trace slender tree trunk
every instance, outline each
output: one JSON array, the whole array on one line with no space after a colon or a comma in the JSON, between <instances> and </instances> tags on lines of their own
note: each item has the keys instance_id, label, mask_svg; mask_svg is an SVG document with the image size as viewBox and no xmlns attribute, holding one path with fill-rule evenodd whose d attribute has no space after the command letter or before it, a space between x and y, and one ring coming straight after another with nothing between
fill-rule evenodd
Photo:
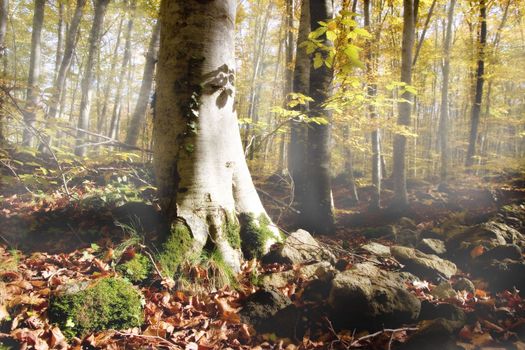
<instances>
[{"instance_id":1,"label":"slender tree trunk","mask_svg":"<svg viewBox=\"0 0 525 350\"><path fill-rule=\"evenodd\" d=\"M150 93L152 88L156 62L157 62L158 51L160 32L160 24L158 21L153 29L152 35L147 53L142 82L136 106L130 122L127 134L126 143L132 145L136 145L138 141L140 131L145 121L145 117L150 98Z\"/></svg>"},{"instance_id":2,"label":"slender tree trunk","mask_svg":"<svg viewBox=\"0 0 525 350\"><path fill-rule=\"evenodd\" d=\"M294 182L294 191L293 195L295 206L299 211L303 210L302 206L306 201L306 164L307 156L306 152L307 132L307 127L302 118L297 118L291 121L291 129L290 142L288 148L288 169ZM304 47L300 47L301 43L307 40L310 29L310 11L309 4L310 0L302 0L298 35L296 49L296 56L293 79L293 92L305 95L309 95L310 77L310 59ZM295 108L302 113L306 113L308 105L300 105Z\"/></svg>"},{"instance_id":3,"label":"slender tree trunk","mask_svg":"<svg viewBox=\"0 0 525 350\"><path fill-rule=\"evenodd\" d=\"M447 19L446 35L445 38L443 52L444 59L443 64L443 82L441 94L440 121L439 133L440 137L441 159L441 166L440 177L442 182L447 182L448 172L449 145L448 136L448 122L449 118L448 107L448 91L449 83L450 61L450 47L451 43L454 8L456 0L451 0L449 4Z\"/></svg>"},{"instance_id":4,"label":"slender tree trunk","mask_svg":"<svg viewBox=\"0 0 525 350\"><path fill-rule=\"evenodd\" d=\"M55 64L55 68L54 79L56 79L59 69L62 58L63 52L63 44L64 22L64 10L65 6L63 1L59 0L58 7L58 12L57 35L57 46Z\"/></svg>"},{"instance_id":5,"label":"slender tree trunk","mask_svg":"<svg viewBox=\"0 0 525 350\"><path fill-rule=\"evenodd\" d=\"M90 34L89 43L89 49L83 77L81 85L81 96L80 113L78 123L78 128L85 130L89 129L92 88L95 60L99 47L106 9L110 0L95 0L95 13ZM83 146L87 139L86 134L80 131L77 133L77 144L75 148L75 154L78 156L85 156L87 152L87 148Z\"/></svg>"},{"instance_id":6,"label":"slender tree trunk","mask_svg":"<svg viewBox=\"0 0 525 350\"><path fill-rule=\"evenodd\" d=\"M421 36L417 43L417 45L412 64L414 67L416 63L426 35L426 33L429 27L430 20L432 17L433 11L435 7L436 3L436 0L433 0L433 1L429 10Z\"/></svg>"},{"instance_id":7,"label":"slender tree trunk","mask_svg":"<svg viewBox=\"0 0 525 350\"><path fill-rule=\"evenodd\" d=\"M401 81L410 86L412 82L412 52L414 43L415 31L415 13L414 0L403 0L403 31L401 73ZM406 136L397 134L394 136L393 155L393 164L394 200L393 207L399 208L408 205L408 201L406 183L406 145L407 141ZM398 103L398 124L405 127L411 127L411 113L413 97L411 93L405 90L401 97L404 101Z\"/></svg>"},{"instance_id":8,"label":"slender tree trunk","mask_svg":"<svg viewBox=\"0 0 525 350\"><path fill-rule=\"evenodd\" d=\"M131 35L133 30L136 5L136 0L131 0L129 7L129 19L127 25L125 37L125 47L119 77L111 121L110 130L108 136L113 139L118 139L119 128L121 115L122 99L122 92L127 75L126 72L127 72L131 56Z\"/></svg>"},{"instance_id":9,"label":"slender tree trunk","mask_svg":"<svg viewBox=\"0 0 525 350\"><path fill-rule=\"evenodd\" d=\"M193 0L179 1L163 0L161 6L161 33L156 92L156 114L154 122L154 159L160 204L164 214L170 224L170 231L161 260L172 270L176 269L181 255L199 254L205 246L218 251L224 262L238 272L240 268L241 256L240 246L246 257L258 256L267 250L271 244L280 239L278 231L269 219L254 188L244 156L234 105L235 93L235 28L236 0L220 0L209 1ZM180 241L188 243L181 246Z\"/></svg>"},{"instance_id":10,"label":"slender tree trunk","mask_svg":"<svg viewBox=\"0 0 525 350\"><path fill-rule=\"evenodd\" d=\"M479 7L480 15L479 19L480 23L480 27L478 49L478 58L476 76L476 81L474 98L471 115L471 124L468 149L465 164L467 168L471 167L474 163L474 159L478 132L479 123L483 92L485 64L485 50L487 35L487 27L486 4L485 0L479 0Z\"/></svg>"},{"instance_id":11,"label":"slender tree trunk","mask_svg":"<svg viewBox=\"0 0 525 350\"><path fill-rule=\"evenodd\" d=\"M331 94L331 84L333 77L333 70L324 65L314 70L312 59L310 74L310 96L313 100L310 104L310 117L324 117L328 123L324 125L311 123L308 128L307 153L308 157L307 180L307 200L302 206L301 225L308 230L318 233L331 234L335 232L335 224L331 186L330 163L331 117L331 112L323 107ZM332 1L328 0L310 1L310 23L312 30L319 26L318 22L333 19ZM333 45L324 35L319 38L326 45Z\"/></svg>"},{"instance_id":12,"label":"slender tree trunk","mask_svg":"<svg viewBox=\"0 0 525 350\"><path fill-rule=\"evenodd\" d=\"M66 38L64 50L57 76L54 83L53 95L50 101L49 110L47 117L49 122L52 122L56 119L61 108L61 103L63 100L63 96L65 93L65 87L66 79L70 69L73 58L79 32L80 24L85 6L87 0L77 0L75 10ZM51 140L49 135L48 144L51 144Z\"/></svg>"},{"instance_id":13,"label":"slender tree trunk","mask_svg":"<svg viewBox=\"0 0 525 350\"><path fill-rule=\"evenodd\" d=\"M38 85L40 76L41 52L41 34L43 26L45 5L45 0L35 0L31 43L31 53L29 70L27 94L26 98L28 110L24 113L24 118L26 125L23 135L23 146L33 146L33 135L29 128L34 127L36 122L36 109L38 108L39 100L39 93L37 85Z\"/></svg>"},{"instance_id":14,"label":"slender tree trunk","mask_svg":"<svg viewBox=\"0 0 525 350\"><path fill-rule=\"evenodd\" d=\"M8 0L0 0L0 62L5 62L5 39L7 26L8 14ZM4 141L6 137L4 134L4 122L5 116L1 111L0 113L0 142ZM3 95L1 95L0 100L0 106L3 102ZM4 76L6 72L4 68Z\"/></svg>"},{"instance_id":15,"label":"slender tree trunk","mask_svg":"<svg viewBox=\"0 0 525 350\"><path fill-rule=\"evenodd\" d=\"M372 160L372 178L373 192L371 197L370 208L372 209L376 209L380 208L381 178L381 163L380 140L380 133L379 128L375 127L374 128L371 134ZM371 119L373 123L376 123L377 117L376 109L374 104L374 100L377 95L377 86L375 77L376 73L375 70L377 66L375 56L372 47L372 43L368 41L366 55L367 93L371 101L368 111ZM370 32L371 0L364 0L364 24L366 29Z\"/></svg>"},{"instance_id":16,"label":"slender tree trunk","mask_svg":"<svg viewBox=\"0 0 525 350\"><path fill-rule=\"evenodd\" d=\"M97 131L100 135L107 131L107 114L108 106L110 99L110 92L113 85L115 71L117 63L119 56L118 52L120 45L123 24L124 22L124 18L121 18L117 31L115 47L114 48L109 71L107 75L107 81L105 86L103 95L104 97L104 101L101 110L101 117L97 122Z\"/></svg>"}]
</instances>

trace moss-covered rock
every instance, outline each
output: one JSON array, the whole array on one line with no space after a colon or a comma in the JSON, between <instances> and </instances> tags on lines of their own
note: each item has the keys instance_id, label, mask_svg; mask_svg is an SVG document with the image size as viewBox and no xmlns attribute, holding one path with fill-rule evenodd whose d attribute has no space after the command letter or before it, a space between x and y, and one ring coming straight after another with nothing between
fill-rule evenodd
<instances>
[{"instance_id":1,"label":"moss-covered rock","mask_svg":"<svg viewBox=\"0 0 525 350\"><path fill-rule=\"evenodd\" d=\"M132 259L124 263L117 265L116 270L122 274L122 276L126 278L133 283L140 283L148 278L152 270L152 264L148 257L141 254L136 254Z\"/></svg>"},{"instance_id":2,"label":"moss-covered rock","mask_svg":"<svg viewBox=\"0 0 525 350\"><path fill-rule=\"evenodd\" d=\"M161 251L158 257L159 262L164 272L171 276L173 276L178 269L182 262L189 258L192 253L193 239L190 229L184 223L175 223L172 227L170 234L162 246Z\"/></svg>"},{"instance_id":3,"label":"moss-covered rock","mask_svg":"<svg viewBox=\"0 0 525 350\"><path fill-rule=\"evenodd\" d=\"M84 336L90 333L108 329L124 329L141 325L143 321L141 294L131 283L121 278L105 278L94 281L71 285L53 296L50 301L49 311L49 317L51 321L59 325L64 334L69 337L78 336Z\"/></svg>"},{"instance_id":4,"label":"moss-covered rock","mask_svg":"<svg viewBox=\"0 0 525 350\"><path fill-rule=\"evenodd\" d=\"M259 258L265 254L266 242L270 239L277 239L271 229L269 228L270 222L267 217L263 214L256 218L253 214L248 214L244 213L240 215L239 219L241 227L240 234L242 250L246 259Z\"/></svg>"}]
</instances>

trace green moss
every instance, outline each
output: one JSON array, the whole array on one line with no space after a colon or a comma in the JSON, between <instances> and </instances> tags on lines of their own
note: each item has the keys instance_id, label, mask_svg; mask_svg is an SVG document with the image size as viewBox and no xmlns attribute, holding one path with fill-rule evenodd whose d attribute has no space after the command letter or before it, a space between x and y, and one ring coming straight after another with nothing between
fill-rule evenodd
<instances>
[{"instance_id":1,"label":"green moss","mask_svg":"<svg viewBox=\"0 0 525 350\"><path fill-rule=\"evenodd\" d=\"M270 222L266 216L262 213L257 219L251 214L241 214L240 217L241 228L240 235L242 243L242 250L244 255L247 259L258 258L265 254L264 248L268 239L276 238L273 232L269 227Z\"/></svg>"},{"instance_id":2,"label":"green moss","mask_svg":"<svg viewBox=\"0 0 525 350\"><path fill-rule=\"evenodd\" d=\"M151 273L152 267L151 261L145 256L141 254L136 254L132 259L124 263L117 266L116 269L119 272L126 278L133 283L140 283L147 279Z\"/></svg>"},{"instance_id":3,"label":"green moss","mask_svg":"<svg viewBox=\"0 0 525 350\"><path fill-rule=\"evenodd\" d=\"M235 215L229 215L226 219L223 225L223 232L226 236L229 243L232 248L237 249L241 248L240 226L237 220Z\"/></svg>"},{"instance_id":4,"label":"green moss","mask_svg":"<svg viewBox=\"0 0 525 350\"><path fill-rule=\"evenodd\" d=\"M177 223L172 226L171 233L162 246L162 250L158 257L158 260L164 272L171 276L173 276L178 269L182 262L189 258L191 254L193 243L193 238L189 228L184 223Z\"/></svg>"},{"instance_id":5,"label":"green moss","mask_svg":"<svg viewBox=\"0 0 525 350\"><path fill-rule=\"evenodd\" d=\"M70 337L77 336L84 336L93 332L109 329L123 329L142 325L143 320L141 296L131 283L121 278L105 278L97 281L86 288L79 291L65 293L61 295L56 295L51 298L49 310L49 317L52 322L57 323L66 336Z\"/></svg>"}]
</instances>

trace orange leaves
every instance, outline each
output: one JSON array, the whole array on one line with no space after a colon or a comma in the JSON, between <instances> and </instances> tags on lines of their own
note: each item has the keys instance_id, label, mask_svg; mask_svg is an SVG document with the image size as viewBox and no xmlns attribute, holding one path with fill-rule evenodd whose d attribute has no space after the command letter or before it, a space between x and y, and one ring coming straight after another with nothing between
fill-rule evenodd
<instances>
[{"instance_id":1,"label":"orange leaves","mask_svg":"<svg viewBox=\"0 0 525 350\"><path fill-rule=\"evenodd\" d=\"M485 249L483 246L479 245L478 245L471 250L470 254L471 258L476 258L479 256L480 256L485 253Z\"/></svg>"}]
</instances>

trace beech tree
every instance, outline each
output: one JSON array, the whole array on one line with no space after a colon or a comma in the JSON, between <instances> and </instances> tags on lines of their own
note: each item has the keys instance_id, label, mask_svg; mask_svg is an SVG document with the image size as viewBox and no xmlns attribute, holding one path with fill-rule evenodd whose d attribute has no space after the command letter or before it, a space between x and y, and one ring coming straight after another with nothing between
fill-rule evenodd
<instances>
[{"instance_id":1,"label":"beech tree","mask_svg":"<svg viewBox=\"0 0 525 350\"><path fill-rule=\"evenodd\" d=\"M7 24L8 14L7 15L8 7L8 0L0 0L0 61L4 61L5 51L5 40ZM0 142L5 139L3 128L4 128L4 120L5 116L0 111ZM3 97L0 97L0 103L4 102L3 101Z\"/></svg>"},{"instance_id":2,"label":"beech tree","mask_svg":"<svg viewBox=\"0 0 525 350\"><path fill-rule=\"evenodd\" d=\"M262 205L254 186L244 157L235 109L235 32L236 0L216 0L203 2L198 0L178 1L163 0L161 4L160 16L161 30L156 93L156 115L154 123L154 160L161 208L169 224L169 232L164 247L164 263L173 269L183 256L199 254L204 247L210 247L219 252L226 264L238 272L242 258L241 249L248 258L262 254L272 244L280 239L279 231L271 222Z\"/></svg>"},{"instance_id":3,"label":"beech tree","mask_svg":"<svg viewBox=\"0 0 525 350\"><path fill-rule=\"evenodd\" d=\"M27 126L24 130L23 139L24 146L32 146L33 142L33 134L30 128L34 127L36 120L36 111L39 101L39 92L37 88L38 82L40 76L41 54L41 34L44 20L45 0L35 0L31 42L31 53L27 86L28 84L26 100L27 100L28 109L24 115L24 119Z\"/></svg>"},{"instance_id":4,"label":"beech tree","mask_svg":"<svg viewBox=\"0 0 525 350\"><path fill-rule=\"evenodd\" d=\"M87 149L84 144L86 143L87 139L85 131L89 129L92 88L95 60L99 49L100 41L106 10L110 0L94 0L95 11L89 39L89 47L87 59L81 85L81 95L80 114L78 120L78 131L75 152L76 156L85 156L87 152Z\"/></svg>"}]
</instances>

